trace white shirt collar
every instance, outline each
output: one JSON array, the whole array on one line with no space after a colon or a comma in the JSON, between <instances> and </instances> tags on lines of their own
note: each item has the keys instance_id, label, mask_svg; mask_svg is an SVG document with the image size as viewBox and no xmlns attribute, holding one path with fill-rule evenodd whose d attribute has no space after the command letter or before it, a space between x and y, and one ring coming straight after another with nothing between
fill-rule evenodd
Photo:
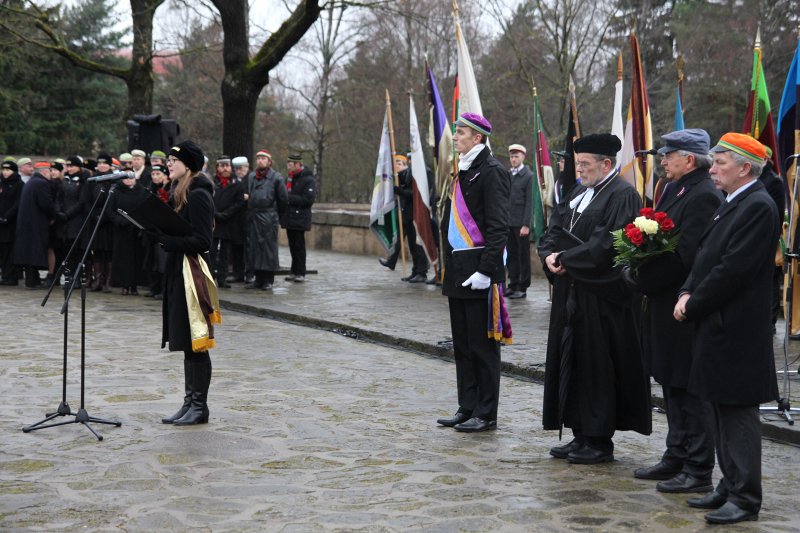
<instances>
[{"instance_id":1,"label":"white shirt collar","mask_svg":"<svg viewBox=\"0 0 800 533\"><path fill-rule=\"evenodd\" d=\"M591 201L594 195L596 189L600 188L604 184L617 172L616 168L610 172L597 184L592 188L588 188L583 192L570 201L570 208L574 210L577 205L579 214L586 208Z\"/></svg>"},{"instance_id":2,"label":"white shirt collar","mask_svg":"<svg viewBox=\"0 0 800 533\"><path fill-rule=\"evenodd\" d=\"M754 179L746 184L741 186L733 192L726 197L726 202L730 203L736 196L743 192L748 188L755 184L758 179Z\"/></svg>"},{"instance_id":3,"label":"white shirt collar","mask_svg":"<svg viewBox=\"0 0 800 533\"><path fill-rule=\"evenodd\" d=\"M486 146L485 144L479 143L472 148L467 154L461 155L459 159L458 166L460 171L464 171L468 170L478 155Z\"/></svg>"}]
</instances>

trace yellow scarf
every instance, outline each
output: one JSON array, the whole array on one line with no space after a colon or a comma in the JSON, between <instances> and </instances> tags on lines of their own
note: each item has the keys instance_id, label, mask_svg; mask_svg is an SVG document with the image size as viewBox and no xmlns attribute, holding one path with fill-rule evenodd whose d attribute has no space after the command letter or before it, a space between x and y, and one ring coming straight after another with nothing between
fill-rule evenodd
<instances>
[{"instance_id":1,"label":"yellow scarf","mask_svg":"<svg viewBox=\"0 0 800 533\"><path fill-rule=\"evenodd\" d=\"M213 324L221 324L221 317L216 286L206 263L202 257L184 255L183 264L183 273L184 285L191 335L193 352L203 352L215 347Z\"/></svg>"}]
</instances>

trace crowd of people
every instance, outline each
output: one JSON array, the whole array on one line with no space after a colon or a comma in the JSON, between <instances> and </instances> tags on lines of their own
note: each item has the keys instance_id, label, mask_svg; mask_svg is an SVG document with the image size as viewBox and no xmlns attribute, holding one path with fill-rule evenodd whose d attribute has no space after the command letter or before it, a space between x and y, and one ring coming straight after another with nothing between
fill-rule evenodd
<instances>
[{"instance_id":1,"label":"crowd of people","mask_svg":"<svg viewBox=\"0 0 800 533\"><path fill-rule=\"evenodd\" d=\"M43 288L69 281L89 243L93 225L98 225L85 268L89 290L110 292L117 287L122 295L139 295L138 287L147 287L146 297L162 298L166 255L162 248L118 211L130 212L150 194L170 203L175 185L165 152L157 150L148 153L135 149L116 158L102 152L93 159L73 155L65 159L41 160L4 158L0 185L0 285L18 285L22 278L26 288ZM220 156L209 171L207 157L201 170L212 182L215 212L210 264L218 288L229 288L231 283L245 282L248 289L271 290L278 268L278 228L285 227L292 259L291 272L284 280L295 283L305 282L306 268L305 232L311 230L311 208L316 198L316 182L311 170L303 165L301 154L289 154L286 178L273 167L273 157L267 150L259 150L253 170L246 157ZM92 176L104 176L120 170L133 172L128 178L106 182L91 181ZM53 279L73 243L77 253L73 253L64 273L67 278ZM108 205L101 216L105 195L113 182L113 188ZM88 230L79 235L84 220L88 220ZM45 270L48 276L42 280L40 272Z\"/></svg>"}]
</instances>

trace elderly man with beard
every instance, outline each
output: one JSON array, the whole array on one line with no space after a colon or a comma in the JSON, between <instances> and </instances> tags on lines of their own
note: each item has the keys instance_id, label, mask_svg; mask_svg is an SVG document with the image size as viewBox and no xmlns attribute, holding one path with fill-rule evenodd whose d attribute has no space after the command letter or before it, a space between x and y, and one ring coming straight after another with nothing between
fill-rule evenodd
<instances>
[{"instance_id":1,"label":"elderly man with beard","mask_svg":"<svg viewBox=\"0 0 800 533\"><path fill-rule=\"evenodd\" d=\"M288 196L283 177L272 168L272 155L264 149L256 154L256 171L248 181L246 193L247 205L246 213L247 253L248 266L255 272L255 281L244 288L252 289L271 290L274 282L274 273L279 267L278 244L278 234L280 214L288 208Z\"/></svg>"}]
</instances>

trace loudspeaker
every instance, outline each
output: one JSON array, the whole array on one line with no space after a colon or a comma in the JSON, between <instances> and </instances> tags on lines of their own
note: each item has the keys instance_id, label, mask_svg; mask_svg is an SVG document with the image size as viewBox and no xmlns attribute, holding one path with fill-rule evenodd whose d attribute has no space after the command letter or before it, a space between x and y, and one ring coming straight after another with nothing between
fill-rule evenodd
<instances>
[{"instance_id":1,"label":"loudspeaker","mask_svg":"<svg viewBox=\"0 0 800 533\"><path fill-rule=\"evenodd\" d=\"M175 119L162 119L160 115L135 115L127 121L128 139L128 151L135 149L141 149L148 153L157 150L168 152L171 147L178 143L178 138L180 134L180 127Z\"/></svg>"}]
</instances>

